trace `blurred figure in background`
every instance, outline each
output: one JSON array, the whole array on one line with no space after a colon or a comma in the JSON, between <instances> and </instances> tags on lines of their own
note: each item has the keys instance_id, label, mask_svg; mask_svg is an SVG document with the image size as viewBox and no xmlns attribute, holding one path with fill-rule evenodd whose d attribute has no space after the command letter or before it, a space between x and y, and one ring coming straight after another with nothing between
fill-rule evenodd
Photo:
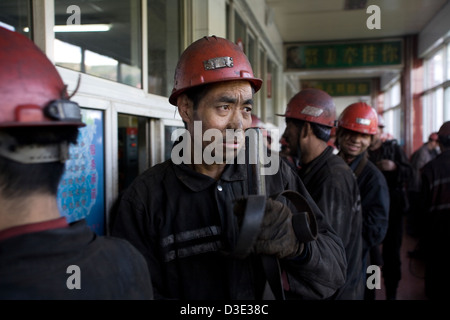
<instances>
[{"instance_id":1,"label":"blurred figure in background","mask_svg":"<svg viewBox=\"0 0 450 320\"><path fill-rule=\"evenodd\" d=\"M380 130L382 131L379 134L379 140L381 140L381 142L384 142L388 140L392 140L394 139L393 135L388 132L383 131L385 130ZM383 117L379 114L378 115L378 124L379 128L384 128L385 126L385 122Z\"/></svg>"},{"instance_id":2,"label":"blurred figure in background","mask_svg":"<svg viewBox=\"0 0 450 320\"><path fill-rule=\"evenodd\" d=\"M339 151L337 147L335 142L336 140L336 127L332 127L331 129L330 136L329 141L328 139L327 145L332 147L333 148L333 152L334 154L338 154Z\"/></svg>"},{"instance_id":3,"label":"blurred figure in background","mask_svg":"<svg viewBox=\"0 0 450 320\"><path fill-rule=\"evenodd\" d=\"M382 269L386 291L386 300L395 300L398 286L401 276L401 263L400 250L402 242L403 230L403 218L409 209L409 204L407 192L407 186L410 182L413 176L413 169L404 151L395 139L381 141L384 134L384 122L383 120L378 123L378 131L374 136L373 141L368 150L369 158L382 172L386 179L389 189L390 200L389 217L389 224L386 235L383 241L382 250L383 265Z\"/></svg>"},{"instance_id":4,"label":"blurred figure in background","mask_svg":"<svg viewBox=\"0 0 450 320\"><path fill-rule=\"evenodd\" d=\"M272 146L272 139L270 131L267 129L265 123L257 116L253 114L251 116L252 120L251 127L261 129L262 134L266 145L269 150L271 150Z\"/></svg>"},{"instance_id":5,"label":"blurred figure in background","mask_svg":"<svg viewBox=\"0 0 450 320\"><path fill-rule=\"evenodd\" d=\"M411 155L410 162L414 171L413 178L408 185L408 191L410 203L410 210L408 211L407 218L406 232L413 237L419 237L421 230L421 223L417 220L418 216L417 208L421 199L420 193L421 189L421 171L425 164L437 157L440 151L437 132L434 132L429 135L428 141L426 142Z\"/></svg>"},{"instance_id":6,"label":"blurred figure in background","mask_svg":"<svg viewBox=\"0 0 450 320\"><path fill-rule=\"evenodd\" d=\"M421 221L425 226L425 230L420 241L423 243L425 263L425 288L426 294L429 299L443 299L448 300L450 297L450 279L447 275L448 271L448 253L450 242L448 234L450 230L450 121L446 121L440 128L438 132L441 154L429 162L423 167L421 177L422 184L421 201Z\"/></svg>"},{"instance_id":7,"label":"blurred figure in background","mask_svg":"<svg viewBox=\"0 0 450 320\"><path fill-rule=\"evenodd\" d=\"M299 169L297 157L292 156L290 150L288 143L286 141L285 137L282 136L280 140L280 151L279 153L282 160L287 162L295 171Z\"/></svg>"}]
</instances>

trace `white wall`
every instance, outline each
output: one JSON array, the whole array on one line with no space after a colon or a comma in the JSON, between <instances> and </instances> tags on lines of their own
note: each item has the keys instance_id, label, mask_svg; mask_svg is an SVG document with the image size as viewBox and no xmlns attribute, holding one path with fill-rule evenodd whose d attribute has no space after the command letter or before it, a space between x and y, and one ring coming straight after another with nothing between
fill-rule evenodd
<instances>
[{"instance_id":1,"label":"white wall","mask_svg":"<svg viewBox=\"0 0 450 320\"><path fill-rule=\"evenodd\" d=\"M192 37L193 41L197 40L205 36L210 36L215 35L219 37L226 37L226 0L192 0L192 11L193 35Z\"/></svg>"},{"instance_id":2,"label":"white wall","mask_svg":"<svg viewBox=\"0 0 450 320\"><path fill-rule=\"evenodd\" d=\"M336 118L340 117L339 116L345 108L351 104L362 101L367 103L367 104L371 105L370 96L353 96L355 97L350 96L348 97L334 97L333 99L335 103L336 109Z\"/></svg>"},{"instance_id":3,"label":"white wall","mask_svg":"<svg viewBox=\"0 0 450 320\"><path fill-rule=\"evenodd\" d=\"M235 2L241 2L246 5L246 7L251 9L252 13L258 24L258 28L254 31L259 32L258 36L262 38L269 43L265 44L270 46L273 55L272 59L273 59L281 63L283 62L283 42L280 34L274 22L269 18L271 13L267 8L266 2L262 0L243 0Z\"/></svg>"}]
</instances>

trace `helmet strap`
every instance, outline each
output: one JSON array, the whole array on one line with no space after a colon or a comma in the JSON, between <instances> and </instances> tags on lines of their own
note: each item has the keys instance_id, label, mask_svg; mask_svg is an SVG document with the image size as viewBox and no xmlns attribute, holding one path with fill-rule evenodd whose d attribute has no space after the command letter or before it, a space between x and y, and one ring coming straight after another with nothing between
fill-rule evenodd
<instances>
[{"instance_id":1,"label":"helmet strap","mask_svg":"<svg viewBox=\"0 0 450 320\"><path fill-rule=\"evenodd\" d=\"M63 141L59 143L47 144L33 144L21 145L11 136L4 133L0 133L0 156L24 164L31 164L44 163L59 162L64 163L69 157L69 146L67 141Z\"/></svg>"}]
</instances>

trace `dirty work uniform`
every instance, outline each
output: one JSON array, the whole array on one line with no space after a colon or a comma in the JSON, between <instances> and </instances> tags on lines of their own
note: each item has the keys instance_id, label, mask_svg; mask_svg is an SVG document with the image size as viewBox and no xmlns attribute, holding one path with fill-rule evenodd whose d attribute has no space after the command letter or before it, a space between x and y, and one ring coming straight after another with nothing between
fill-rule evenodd
<instances>
[{"instance_id":1,"label":"dirty work uniform","mask_svg":"<svg viewBox=\"0 0 450 320\"><path fill-rule=\"evenodd\" d=\"M367 151L359 155L350 163L350 167L354 172L356 176L360 192L363 221L362 233L363 239L363 272L366 273L368 265L376 265L380 266L383 264L379 247L383 240L387 232L389 215L389 189L385 178L382 173L373 163L368 160L368 156ZM374 289L365 288L365 300L375 300L375 295Z\"/></svg>"},{"instance_id":2,"label":"dirty work uniform","mask_svg":"<svg viewBox=\"0 0 450 320\"><path fill-rule=\"evenodd\" d=\"M6 229L0 232L0 299L24 300L66 300L70 299L79 300L117 300L138 299L148 300L153 298L150 276L144 259L140 253L126 241L109 237L98 237L87 225L84 219L67 225L64 217L54 220ZM77 284L77 279L68 279L79 274L80 289L68 289L67 282L73 285ZM79 272L71 270L69 266L79 266Z\"/></svg>"},{"instance_id":3,"label":"dirty work uniform","mask_svg":"<svg viewBox=\"0 0 450 320\"><path fill-rule=\"evenodd\" d=\"M383 267L382 269L386 290L387 299L395 299L398 285L401 278L401 262L400 251L403 234L403 218L409 207L406 186L413 180L413 169L406 155L398 144L396 140L387 140L377 150L368 150L369 158L374 164L383 159L394 161L397 167L395 171L382 171L386 179L389 190L390 205L389 210L389 222L387 231L382 248Z\"/></svg>"},{"instance_id":4,"label":"dirty work uniform","mask_svg":"<svg viewBox=\"0 0 450 320\"><path fill-rule=\"evenodd\" d=\"M407 217L407 231L411 236L419 238L423 229L423 225L420 220L422 213L417 210L421 207L422 198L421 193L421 171L425 164L434 159L439 153L434 149L429 151L428 144L430 142L426 142L410 156L410 162L414 172L412 181L408 185L410 206Z\"/></svg>"},{"instance_id":5,"label":"dirty work uniform","mask_svg":"<svg viewBox=\"0 0 450 320\"><path fill-rule=\"evenodd\" d=\"M420 240L423 245L425 256L425 291L429 299L443 299L448 300L450 297L450 281L448 275L448 266L447 262L448 258L450 223L450 150L445 150L438 156L423 167L422 176L422 192L421 221L425 228L424 235Z\"/></svg>"},{"instance_id":6,"label":"dirty work uniform","mask_svg":"<svg viewBox=\"0 0 450 320\"><path fill-rule=\"evenodd\" d=\"M219 180L196 172L185 164L175 165L170 159L149 169L138 177L122 196L112 234L129 240L146 258L152 277L156 299L262 299L265 281L260 257L251 255L244 259L232 259L228 254L236 244L239 233L237 218L233 211L234 201L247 195L247 173L245 165L228 164ZM345 281L346 265L345 254L342 242L335 232L324 220L321 212L312 200L300 179L292 169L280 159L280 167L276 175L266 176L266 190L268 195L277 194L284 190L296 190L308 198L315 212L319 230L318 239L305 245L305 249L300 257L293 259L282 259L280 263L287 276L289 293L311 299L321 299L331 296Z\"/></svg>"},{"instance_id":7,"label":"dirty work uniform","mask_svg":"<svg viewBox=\"0 0 450 320\"><path fill-rule=\"evenodd\" d=\"M362 218L360 194L358 185L352 170L342 158L335 155L332 147L327 147L318 157L300 169L299 174L307 189L318 206L324 214L327 220L342 240L346 251L347 263L347 279L345 285L335 294L334 299L357 300L362 300L364 297L364 293L366 273L363 273L362 244Z\"/></svg>"},{"instance_id":8,"label":"dirty work uniform","mask_svg":"<svg viewBox=\"0 0 450 320\"><path fill-rule=\"evenodd\" d=\"M386 234L388 226L389 208L389 191L386 180L380 170L371 162L363 159L367 156L366 151L354 159L350 166L356 175L361 197L361 202L363 217L363 260L368 261L370 249L381 244Z\"/></svg>"}]
</instances>

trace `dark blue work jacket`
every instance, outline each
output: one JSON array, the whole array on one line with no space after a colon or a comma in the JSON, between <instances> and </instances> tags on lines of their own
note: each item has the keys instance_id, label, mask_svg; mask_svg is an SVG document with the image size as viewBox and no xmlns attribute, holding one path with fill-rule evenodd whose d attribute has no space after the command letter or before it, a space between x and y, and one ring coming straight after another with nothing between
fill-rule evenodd
<instances>
[{"instance_id":1,"label":"dark blue work jacket","mask_svg":"<svg viewBox=\"0 0 450 320\"><path fill-rule=\"evenodd\" d=\"M252 254L244 259L231 258L228 254L236 244L239 234L238 220L234 212L235 201L247 195L247 171L245 165L228 164L218 180L196 172L185 164L175 165L170 159L149 169L137 178L122 196L112 234L129 240L146 258L152 278L156 299L261 299L266 282L260 258ZM342 242L335 232L323 218L323 214L313 201L297 174L285 163L280 160L280 167L276 174L265 176L267 196L277 194L284 190L296 190L307 198L314 211L319 228L319 234L317 240L307 243L302 259L282 259L280 263L286 276L289 292L299 298L308 299L322 299L330 296L345 282L346 266L345 254Z\"/></svg>"}]
</instances>

